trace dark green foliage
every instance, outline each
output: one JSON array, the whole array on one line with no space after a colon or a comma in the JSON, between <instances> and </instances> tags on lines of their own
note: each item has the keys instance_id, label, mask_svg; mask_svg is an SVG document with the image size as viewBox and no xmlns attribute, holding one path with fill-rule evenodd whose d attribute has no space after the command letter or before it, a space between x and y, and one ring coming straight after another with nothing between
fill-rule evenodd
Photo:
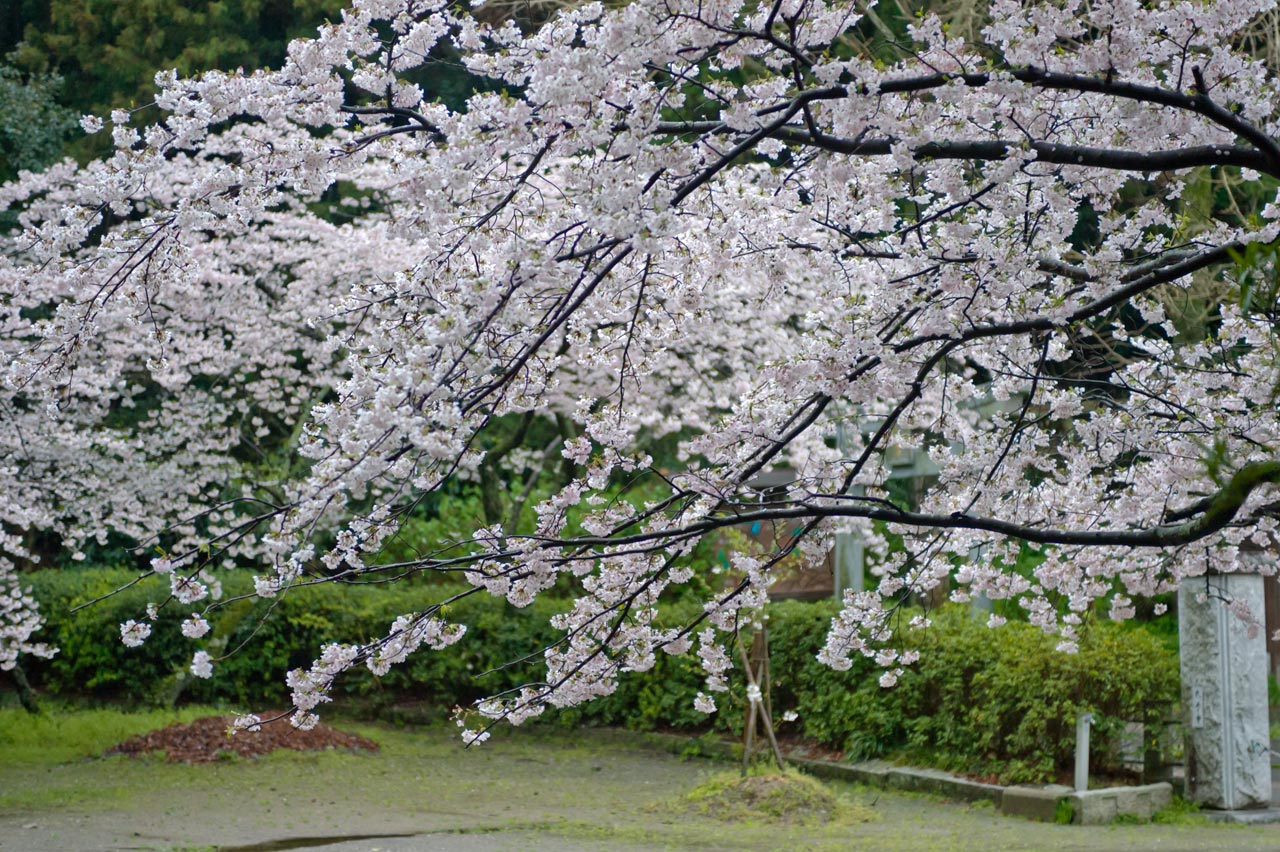
<instances>
[{"instance_id":1,"label":"dark green foliage","mask_svg":"<svg viewBox=\"0 0 1280 852\"><path fill-rule=\"evenodd\" d=\"M12 63L36 80L51 79L54 74L66 81L58 99L76 117L87 112L105 117L112 109L143 109L154 103L156 71L175 69L185 78L213 69L228 71L281 67L290 40L311 37L329 20L337 20L349 0L47 0L6 0L0 7L0 54L8 54ZM458 109L481 82L465 71L452 51L443 48L413 78L431 97ZM74 139L64 152L83 159L101 156L110 151L108 134Z\"/></svg>"},{"instance_id":2,"label":"dark green foliage","mask_svg":"<svg viewBox=\"0 0 1280 852\"><path fill-rule=\"evenodd\" d=\"M161 612L153 628L157 640L137 649L126 648L120 642L120 623L138 616L154 594L154 588L131 587L73 615L69 610L119 589L137 575L124 570L48 570L22 576L23 586L30 585L47 621L39 638L61 649L54 659L23 658L32 681L39 687L56 694L149 703L155 688L191 657L191 649L184 646L179 627L183 614L172 608Z\"/></svg>"},{"instance_id":3,"label":"dark green foliage","mask_svg":"<svg viewBox=\"0 0 1280 852\"><path fill-rule=\"evenodd\" d=\"M179 610L162 610L151 637L141 648L126 648L119 642L119 623L139 615L146 601L157 596L157 586L145 582L72 615L70 608L127 583L134 575L125 570L41 571L27 576L48 622L42 636L63 649L53 660L31 666L44 689L61 694L103 700L150 700L157 683L184 668L194 650L211 642L242 650L216 665L214 679L188 683L188 697L242 703L280 702L287 694L283 678L289 669L308 666L324 643L365 641L383 633L398 614L421 608L442 594L440 587L409 583L392 586L323 586L299 589L271 601L249 598L231 602L210 619L214 630L201 645L181 636ZM340 689L349 693L429 698L447 705L489 692L490 682L469 687L470 673L479 671L470 640L446 653L422 653L378 682L358 675L343 681ZM508 611L496 619L480 609L500 610L492 601L460 602L449 617L473 622L472 635L490 633L485 648L490 656L529 648L518 644L538 636L536 611ZM251 591L248 575L222 578L228 598ZM514 674L491 680L496 688L513 685ZM540 620L542 632L551 635L544 611Z\"/></svg>"},{"instance_id":4,"label":"dark green foliage","mask_svg":"<svg viewBox=\"0 0 1280 852\"><path fill-rule=\"evenodd\" d=\"M1087 709L1096 715L1094 765L1105 769L1110 749L1126 721L1159 721L1169 714L1178 694L1177 654L1147 631L1106 623L1090 624L1075 655L1054 651L1055 640L1030 625L1015 623L990 631L965 608L936 611L932 629L900 631L902 645L920 650L921 658L891 690L878 686L879 669L862 659L848 672L835 672L817 661L835 605L787 601L771 606L769 620L774 714L784 734L797 729L822 744L846 750L851 758L898 755L956 770L996 774L1009 781L1045 780L1071 767L1076 717ZM342 586L331 584L296 590L272 602L249 598L229 604L212 621L215 629L205 641L244 650L217 665L211 681L184 679L187 699L259 708L285 700L284 673L308 665L323 643L363 641L381 634L398 614L422 609L449 591L437 584L409 581L391 585ZM27 576L49 622L42 638L63 648L52 661L29 660L33 682L60 697L144 701L164 700L175 673L183 671L195 646L179 634L177 612L162 611L151 638L141 648L127 649L119 641L119 623L138 615L153 589L135 587L70 616L69 607L110 591L133 577L126 571L43 571ZM524 664L506 665L557 638L547 621L565 602L545 597L520 610L483 595L452 604L445 617L470 625L466 638L443 652L423 650L379 680L362 670L340 681L337 695L378 707L411 702L447 709L539 678L541 654ZM673 657L660 652L650 673L625 675L613 696L551 716L563 722L619 725L635 729L705 730L709 721L691 707L703 680L695 656ZM732 694L716 696L721 711L712 723L723 732L739 729L744 704L739 683ZM248 591L248 576L223 579L228 596ZM698 610L693 602L667 614L671 624L692 618ZM780 721L787 710L798 711L799 723Z\"/></svg>"},{"instance_id":5,"label":"dark green foliage","mask_svg":"<svg viewBox=\"0 0 1280 852\"><path fill-rule=\"evenodd\" d=\"M104 113L114 107L143 106L154 98L154 74L160 69L177 68L183 76L213 68L228 70L280 66L289 39L314 35L315 28L347 5L341 0L53 0L46 4L23 4L21 34L14 55L21 67L38 71L58 71L73 84L67 93L68 104L79 111Z\"/></svg>"},{"instance_id":6,"label":"dark green foliage","mask_svg":"<svg viewBox=\"0 0 1280 852\"><path fill-rule=\"evenodd\" d=\"M18 70L6 65L0 65L0 181L13 180L20 170L38 171L58 159L64 142L76 126L77 116L73 111L58 105L55 100L63 84L59 76L47 74L22 75Z\"/></svg>"},{"instance_id":7,"label":"dark green foliage","mask_svg":"<svg viewBox=\"0 0 1280 852\"><path fill-rule=\"evenodd\" d=\"M797 709L808 737L847 751L852 759L902 753L949 769L995 774L1008 781L1044 781L1073 765L1075 720L1083 711L1095 714L1093 765L1105 770L1113 762L1114 747L1126 721L1159 723L1171 713L1179 692L1177 656L1155 635L1107 622L1088 625L1076 654L1057 653L1055 639L1029 624L1012 622L992 631L963 607L935 611L931 629L899 631L901 646L919 650L921 658L892 689L881 689L874 664L861 659L848 673L832 673L814 658L823 641L822 627L835 608L829 605L782 603L774 608L770 622L775 707Z\"/></svg>"},{"instance_id":8,"label":"dark green foliage","mask_svg":"<svg viewBox=\"0 0 1280 852\"><path fill-rule=\"evenodd\" d=\"M166 680L186 668L194 649L211 645L243 649L215 666L215 675L209 682L186 678L186 698L258 706L287 697L284 676L289 669L308 666L324 643L366 641L383 634L398 614L418 610L450 594L450 588L412 581L388 585L326 585L297 589L270 602L251 598L233 601L211 617L212 633L200 644L183 637L178 628L183 614L172 608L162 610L150 638L138 649L120 644L119 624L138 615L159 590L154 583L139 584L72 615L70 609L127 584L136 575L126 570L56 570L25 575L48 621L40 638L63 649L52 661L27 660L34 682L48 692L81 699L146 702L164 699ZM521 610L482 594L451 604L444 617L469 625L464 640L442 652L423 650L379 680L362 670L339 681L338 693L385 704L406 701L426 702L447 709L539 678L541 655L520 666L509 664L557 638L548 621L564 602L543 597ZM660 723L692 726L706 721L690 707L701 680L695 659L662 655L650 676L625 678L617 695L576 712L573 718L651 729ZM228 599L251 591L246 574L221 578Z\"/></svg>"}]
</instances>

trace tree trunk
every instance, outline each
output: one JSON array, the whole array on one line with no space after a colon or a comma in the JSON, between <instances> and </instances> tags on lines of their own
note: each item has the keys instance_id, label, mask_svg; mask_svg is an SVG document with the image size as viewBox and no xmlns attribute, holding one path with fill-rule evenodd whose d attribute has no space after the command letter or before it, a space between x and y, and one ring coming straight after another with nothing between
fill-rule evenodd
<instances>
[{"instance_id":1,"label":"tree trunk","mask_svg":"<svg viewBox=\"0 0 1280 852\"><path fill-rule=\"evenodd\" d=\"M39 714L40 710L37 694L32 688L20 664L15 664L11 674L16 685L20 703L27 712L34 715Z\"/></svg>"}]
</instances>

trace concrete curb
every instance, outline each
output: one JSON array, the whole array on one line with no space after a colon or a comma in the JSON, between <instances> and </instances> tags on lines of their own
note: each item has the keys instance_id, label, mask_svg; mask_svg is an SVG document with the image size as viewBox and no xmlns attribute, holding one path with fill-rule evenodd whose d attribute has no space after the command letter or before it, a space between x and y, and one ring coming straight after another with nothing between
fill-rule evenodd
<instances>
[{"instance_id":1,"label":"concrete curb","mask_svg":"<svg viewBox=\"0 0 1280 852\"><path fill-rule=\"evenodd\" d=\"M1064 821L1082 825L1107 824L1122 816L1149 821L1154 813L1172 803L1173 787L1167 782L1131 787L1114 787L1080 792L1058 785L1043 787L997 785L969 780L940 770L898 766L882 759L855 763L839 763L790 757L788 763L817 777L905 791L927 793L965 802L991 801L1004 814L1045 822ZM684 737L676 734L648 734L655 745L678 754L690 753L729 760L741 760L741 746L723 741ZM1280 821L1280 810L1264 812L1236 812L1207 815L1212 819L1255 822ZM1275 814L1275 819L1267 819L1265 814Z\"/></svg>"},{"instance_id":2,"label":"concrete curb","mask_svg":"<svg viewBox=\"0 0 1280 852\"><path fill-rule=\"evenodd\" d=\"M1246 825L1259 825L1280 823L1280 808L1273 808L1254 810L1235 810L1221 811L1203 810L1199 812L1213 822Z\"/></svg>"},{"instance_id":3,"label":"concrete curb","mask_svg":"<svg viewBox=\"0 0 1280 852\"><path fill-rule=\"evenodd\" d=\"M1166 781L1154 784L1132 787L1117 787L1071 793L1065 797L1072 810L1074 824L1093 825L1110 823L1118 817L1134 817L1144 820L1150 820L1156 811L1172 804L1172 785Z\"/></svg>"},{"instance_id":4,"label":"concrete curb","mask_svg":"<svg viewBox=\"0 0 1280 852\"><path fill-rule=\"evenodd\" d=\"M1043 822L1057 822L1060 816L1065 817L1064 804L1067 796L1072 792L1069 788L1056 786L1050 787L1011 786L1004 789L999 804L1000 811L1005 814Z\"/></svg>"},{"instance_id":5,"label":"concrete curb","mask_svg":"<svg viewBox=\"0 0 1280 852\"><path fill-rule=\"evenodd\" d=\"M793 758L789 758L790 763L814 776L830 780L837 780L879 787L888 786L887 780L888 772L896 767L884 761L872 761L856 764L834 763L826 761Z\"/></svg>"},{"instance_id":6,"label":"concrete curb","mask_svg":"<svg viewBox=\"0 0 1280 852\"><path fill-rule=\"evenodd\" d=\"M968 780L939 770L898 767L889 772L887 778L888 786L905 791L928 792L967 802L990 801L999 804L1004 790L1003 786Z\"/></svg>"}]
</instances>

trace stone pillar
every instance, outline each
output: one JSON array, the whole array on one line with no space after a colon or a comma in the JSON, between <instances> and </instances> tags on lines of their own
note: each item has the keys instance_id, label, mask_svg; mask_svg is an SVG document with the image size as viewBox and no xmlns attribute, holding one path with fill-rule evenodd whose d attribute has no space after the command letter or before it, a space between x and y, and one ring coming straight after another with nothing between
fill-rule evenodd
<instances>
[{"instance_id":1,"label":"stone pillar","mask_svg":"<svg viewBox=\"0 0 1280 852\"><path fill-rule=\"evenodd\" d=\"M865 545L860 535L853 533L837 533L835 537L834 560L834 595L837 602L842 601L844 592L850 590L860 592L864 590Z\"/></svg>"},{"instance_id":2,"label":"stone pillar","mask_svg":"<svg viewBox=\"0 0 1280 852\"><path fill-rule=\"evenodd\" d=\"M1183 706L1186 737L1186 798L1207 807L1231 810L1267 806L1272 798L1266 675L1268 669L1264 631L1255 625L1251 635L1250 626L1227 610L1227 601L1243 601L1260 620L1264 609L1263 577L1255 574L1234 574L1190 579L1180 584L1178 597Z\"/></svg>"}]
</instances>

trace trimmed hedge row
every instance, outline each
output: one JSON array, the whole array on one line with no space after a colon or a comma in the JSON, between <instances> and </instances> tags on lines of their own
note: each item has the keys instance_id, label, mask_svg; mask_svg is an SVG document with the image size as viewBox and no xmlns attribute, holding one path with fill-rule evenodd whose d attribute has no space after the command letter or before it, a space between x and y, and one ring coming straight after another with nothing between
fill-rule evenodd
<instances>
[{"instance_id":1,"label":"trimmed hedge row","mask_svg":"<svg viewBox=\"0 0 1280 852\"><path fill-rule=\"evenodd\" d=\"M1077 654L1056 652L1057 639L1028 624L1011 622L993 631L963 607L948 607L930 614L934 625L922 630L905 629L896 636L901 647L919 650L920 658L891 689L882 689L870 661L863 660L843 675L832 672L815 659L834 605L801 606L779 605L769 623L775 707L796 706L807 737L845 750L852 759L904 754L945 769L995 775L1007 782L1044 781L1067 772L1074 762L1075 721L1083 711L1095 714L1092 765L1114 771L1120 736L1127 722L1143 722L1149 731L1160 731L1179 699L1180 684L1177 654L1160 639L1144 630L1103 621L1091 623L1083 633Z\"/></svg>"},{"instance_id":2,"label":"trimmed hedge row","mask_svg":"<svg viewBox=\"0 0 1280 852\"><path fill-rule=\"evenodd\" d=\"M874 664L860 659L849 672L834 672L817 661L835 604L788 601L771 605L769 622L774 716L793 709L800 720L781 726L859 758L902 754L946 768L996 775L1008 781L1046 780L1071 766L1075 718L1086 709L1096 714L1095 760L1106 764L1108 739L1115 741L1126 720L1158 723L1171 712L1179 690L1176 654L1149 633L1099 621L1087 627L1076 655L1055 652L1055 639L1028 625L1012 623L991 631L962 607L933 612L933 628L899 632L899 645L920 650L921 658L892 689L881 689ZM180 612L161 611L150 639L141 648L126 648L119 642L119 624L141 612L153 591L135 586L71 615L68 610L126 584L134 575L123 570L42 571L28 576L48 622L41 638L63 649L52 661L27 660L30 677L43 690L70 698L150 703L186 699L259 708L285 699L284 674L291 668L306 667L325 642L366 640L380 634L396 616L440 599L442 587L410 582L389 586L321 586L297 590L273 601L247 599L232 603L217 615L209 640L242 651L215 666L215 676L206 682L182 675L195 646L179 633ZM362 671L339 682L339 692L378 706L419 701L447 709L537 678L537 668L506 665L557 637L547 621L564 603L545 597L520 610L488 597L456 602L446 616L469 626L468 636L444 652L423 650L379 680ZM702 680L695 656L660 656L653 671L626 676L614 695L557 715L562 722L614 724L640 729L706 730L709 721L691 707ZM740 729L744 700L739 683L732 694L717 699L722 711L710 724L726 732ZM228 596L248 592L248 578L223 579ZM672 618L693 616L692 604L674 613Z\"/></svg>"},{"instance_id":3,"label":"trimmed hedge row","mask_svg":"<svg viewBox=\"0 0 1280 852\"><path fill-rule=\"evenodd\" d=\"M81 700L151 704L168 702L180 691L183 699L258 708L286 700L285 674L291 669L309 666L324 643L366 641L382 635L399 614L419 610L449 594L450 588L409 581L392 585L324 585L297 589L273 600L248 598L231 602L211 617L212 631L200 645L182 636L179 627L185 611L161 609L145 644L133 649L120 643L120 623L138 617L158 588L146 583L127 588L73 614L70 610L124 586L137 576L128 570L87 569L75 571L42 571L25 576L47 621L40 638L62 649L52 660L24 659L31 681L46 692ZM509 664L558 637L548 622L565 602L543 597L521 610L487 596L473 596L452 604L444 617L468 625L468 634L457 644L443 651L422 650L381 678L375 678L362 668L339 680L335 699L350 695L377 706L419 701L446 709L523 684L541 674L534 665L513 666ZM701 680L695 658L661 656L650 677L626 679L618 694L571 715L575 719L650 729L664 723L686 728L707 723L691 706ZM202 680L182 675L195 649L209 646L240 651L215 665L212 679ZM249 577L234 575L221 577L227 599L250 593Z\"/></svg>"}]
</instances>

